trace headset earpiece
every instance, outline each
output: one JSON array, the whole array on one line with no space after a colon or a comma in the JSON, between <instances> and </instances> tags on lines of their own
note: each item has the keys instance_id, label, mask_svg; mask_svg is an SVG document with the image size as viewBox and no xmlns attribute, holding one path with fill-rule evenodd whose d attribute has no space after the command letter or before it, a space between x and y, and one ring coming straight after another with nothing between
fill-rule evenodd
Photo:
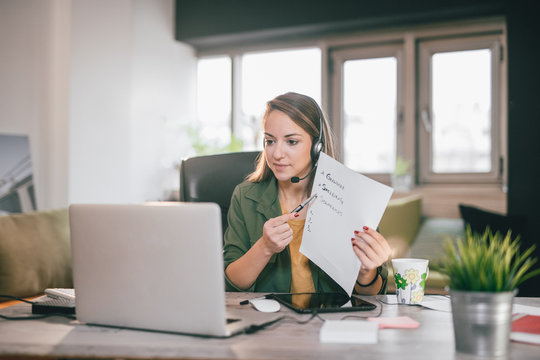
<instances>
[{"instance_id":1,"label":"headset earpiece","mask_svg":"<svg viewBox=\"0 0 540 360\"><path fill-rule=\"evenodd\" d=\"M315 164L316 164L321 152L323 149L323 144L320 138L316 138L318 139L314 139L311 150L311 155L312 163Z\"/></svg>"},{"instance_id":2,"label":"headset earpiece","mask_svg":"<svg viewBox=\"0 0 540 360\"><path fill-rule=\"evenodd\" d=\"M323 127L322 112L315 100L311 99L317 109L319 116L319 133L318 137L314 138L313 141L311 149L311 157L313 166L315 166L320 155L321 151L323 151L324 146L323 137Z\"/></svg>"}]
</instances>

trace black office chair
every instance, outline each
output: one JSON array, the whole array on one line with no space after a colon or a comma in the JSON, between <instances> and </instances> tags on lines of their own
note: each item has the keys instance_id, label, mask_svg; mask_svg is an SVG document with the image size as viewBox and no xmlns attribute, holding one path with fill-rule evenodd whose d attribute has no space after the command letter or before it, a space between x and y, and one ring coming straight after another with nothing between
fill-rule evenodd
<instances>
[{"instance_id":1,"label":"black office chair","mask_svg":"<svg viewBox=\"0 0 540 360\"><path fill-rule=\"evenodd\" d=\"M228 153L204 156L198 156L186 159L182 161L180 169L180 200L188 202L215 202L220 206L222 214L222 229L224 234L227 224L227 214L230 204L231 197L235 186L244 181L245 177L255 169L256 160L260 152L255 151L253 152L244 152Z\"/></svg>"}]
</instances>

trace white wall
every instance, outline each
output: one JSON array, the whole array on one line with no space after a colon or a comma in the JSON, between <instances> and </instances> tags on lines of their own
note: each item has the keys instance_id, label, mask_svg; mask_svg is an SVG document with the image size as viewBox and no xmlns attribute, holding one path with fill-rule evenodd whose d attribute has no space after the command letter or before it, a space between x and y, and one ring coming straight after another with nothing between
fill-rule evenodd
<instances>
[{"instance_id":1,"label":"white wall","mask_svg":"<svg viewBox=\"0 0 540 360\"><path fill-rule=\"evenodd\" d=\"M69 3L60 1L2 0L0 4L0 133L29 135L31 155L38 207L51 208L65 206L68 200L67 155L67 81L66 58L67 39L69 32Z\"/></svg>"},{"instance_id":2,"label":"white wall","mask_svg":"<svg viewBox=\"0 0 540 360\"><path fill-rule=\"evenodd\" d=\"M101 202L109 200L123 202L129 201L130 189L131 114L130 110L132 49L132 25L133 9L131 0L107 1L108 5L103 1L75 0L72 4L70 101L69 162L69 177L70 181L69 198L71 202Z\"/></svg>"},{"instance_id":3,"label":"white wall","mask_svg":"<svg viewBox=\"0 0 540 360\"><path fill-rule=\"evenodd\" d=\"M23 0L1 0L0 8L0 133L29 134L35 179L38 209L61 208L73 202L135 202L164 199L166 191L178 187L170 159L180 159L188 144L170 144L182 138L178 133L179 123L194 118L196 61L192 49L174 40L173 0L51 0L45 1ZM170 137L167 131L175 128L176 136Z\"/></svg>"},{"instance_id":4,"label":"white wall","mask_svg":"<svg viewBox=\"0 0 540 360\"><path fill-rule=\"evenodd\" d=\"M136 202L166 198L164 187L172 165L163 162L170 148L166 136L166 129L170 122L181 122L181 116L193 117L195 100L194 96L196 63L191 49L174 41L173 0L148 1L142 0L92 1L73 1L73 19L71 43L72 55L70 152L70 201L75 202ZM181 158L182 154L178 151L174 157ZM176 184L167 185L176 189Z\"/></svg>"},{"instance_id":5,"label":"white wall","mask_svg":"<svg viewBox=\"0 0 540 360\"><path fill-rule=\"evenodd\" d=\"M196 60L190 49L174 40L174 1L164 0L157 1L135 0L132 92L131 104L132 118L132 177L138 180L132 184L132 198L139 200L167 199L170 190L178 190L179 186L178 172L173 168L182 158L193 151L183 130L183 125L196 120Z\"/></svg>"}]
</instances>

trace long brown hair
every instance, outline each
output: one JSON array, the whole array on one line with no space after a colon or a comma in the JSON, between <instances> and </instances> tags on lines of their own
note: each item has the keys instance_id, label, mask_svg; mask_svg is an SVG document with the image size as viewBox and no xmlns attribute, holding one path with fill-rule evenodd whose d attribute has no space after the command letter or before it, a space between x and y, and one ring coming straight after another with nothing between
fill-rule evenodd
<instances>
[{"instance_id":1,"label":"long brown hair","mask_svg":"<svg viewBox=\"0 0 540 360\"><path fill-rule=\"evenodd\" d=\"M319 137L320 132L319 125L321 121L323 128L323 134L322 139L323 145L323 152L334 158L334 150L333 137L329 126L324 114L317 104L311 97L293 92L289 92L278 96L271 101L267 102L266 109L262 122L263 128L270 113L275 110L281 111L289 116L293 121L310 135L312 140ZM274 176L268 164L267 166L265 148L258 157L255 171L247 176L246 180L250 182L262 182L267 180ZM314 174L311 174L309 182L312 182Z\"/></svg>"}]
</instances>

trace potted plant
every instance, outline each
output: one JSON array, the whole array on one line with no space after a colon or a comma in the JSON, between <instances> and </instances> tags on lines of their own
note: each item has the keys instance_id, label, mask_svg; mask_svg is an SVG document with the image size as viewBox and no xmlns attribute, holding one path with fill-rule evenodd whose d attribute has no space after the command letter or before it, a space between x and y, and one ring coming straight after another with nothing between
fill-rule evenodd
<instances>
[{"instance_id":1,"label":"potted plant","mask_svg":"<svg viewBox=\"0 0 540 360\"><path fill-rule=\"evenodd\" d=\"M410 172L411 163L407 160L401 157L402 156L397 156L394 171L391 176L392 186L396 192L408 192L411 190L412 182L412 176Z\"/></svg>"},{"instance_id":2,"label":"potted plant","mask_svg":"<svg viewBox=\"0 0 540 360\"><path fill-rule=\"evenodd\" d=\"M444 243L444 254L435 268L448 276L452 309L456 349L460 352L482 356L504 356L508 351L513 299L517 291L517 287L524 281L540 273L540 269L530 271L537 259L531 256L534 246L521 253L519 247L519 236L513 239L510 230L505 236L498 232L492 233L488 226L483 234L475 233L467 226L464 238L459 238L455 243L449 239Z\"/></svg>"}]
</instances>

